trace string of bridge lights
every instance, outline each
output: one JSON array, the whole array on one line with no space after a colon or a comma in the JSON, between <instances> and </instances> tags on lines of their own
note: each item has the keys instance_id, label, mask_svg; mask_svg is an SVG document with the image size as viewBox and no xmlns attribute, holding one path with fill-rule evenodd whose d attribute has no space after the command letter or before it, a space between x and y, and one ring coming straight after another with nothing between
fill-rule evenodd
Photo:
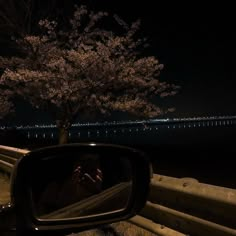
<instances>
[{"instance_id":1,"label":"string of bridge lights","mask_svg":"<svg viewBox=\"0 0 236 236\"><path fill-rule=\"evenodd\" d=\"M214 116L212 117L196 117L178 118L174 118L168 119L170 118L160 119L139 120L117 121L103 122L81 123L73 123L71 128L76 127L104 127L115 126L136 125L141 125L145 126L150 125L155 125L170 124L177 123L206 122L222 121L224 125L227 124L231 124L235 123L232 121L236 121L236 116ZM18 125L14 127L2 126L0 126L1 131L2 130L9 129L23 130L38 129L54 129L58 127L54 124L37 124L33 125ZM192 125L195 127L196 125L197 124Z\"/></svg>"}]
</instances>

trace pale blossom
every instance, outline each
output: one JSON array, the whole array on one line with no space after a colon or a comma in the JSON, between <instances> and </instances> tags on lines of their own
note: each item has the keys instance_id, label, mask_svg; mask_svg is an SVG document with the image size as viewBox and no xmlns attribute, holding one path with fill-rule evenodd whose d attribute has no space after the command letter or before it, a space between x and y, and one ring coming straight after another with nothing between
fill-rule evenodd
<instances>
[{"instance_id":1,"label":"pale blossom","mask_svg":"<svg viewBox=\"0 0 236 236\"><path fill-rule=\"evenodd\" d=\"M119 34L100 28L98 23L109 15L104 12L92 13L85 6L77 7L70 22L71 26L67 31L60 29L57 21L42 20L38 23L43 32L38 35L27 35L17 41L24 53L23 57L0 58L0 66L4 71L0 78L0 88L5 88L13 93L0 101L0 106L5 108L6 113L12 109L12 98L16 96L22 97L34 107L56 111L56 118L63 127L73 122L84 110L100 112L107 115L112 111L118 110L144 117L156 117L169 109L162 109L156 104L151 103L151 96L162 97L175 95L178 87L159 80L159 75L164 66L153 56L142 57L139 50L145 40L134 38L141 22L135 22L130 26L116 17L119 24L124 26L125 33ZM84 19L88 21L86 25L80 23Z\"/></svg>"}]
</instances>

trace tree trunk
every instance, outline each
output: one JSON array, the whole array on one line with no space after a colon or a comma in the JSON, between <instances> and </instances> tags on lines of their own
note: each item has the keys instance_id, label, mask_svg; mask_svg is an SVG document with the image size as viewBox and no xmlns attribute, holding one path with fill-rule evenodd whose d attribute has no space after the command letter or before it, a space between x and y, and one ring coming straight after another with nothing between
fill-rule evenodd
<instances>
[{"instance_id":1,"label":"tree trunk","mask_svg":"<svg viewBox=\"0 0 236 236\"><path fill-rule=\"evenodd\" d=\"M69 137L69 132L68 128L63 127L59 127L59 144L64 144L68 143Z\"/></svg>"}]
</instances>

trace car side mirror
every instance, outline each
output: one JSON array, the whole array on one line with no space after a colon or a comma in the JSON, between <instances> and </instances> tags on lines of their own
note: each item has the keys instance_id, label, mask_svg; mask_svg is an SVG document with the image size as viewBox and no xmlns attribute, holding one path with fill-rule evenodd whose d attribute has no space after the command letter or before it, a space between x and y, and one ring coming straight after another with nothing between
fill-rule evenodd
<instances>
[{"instance_id":1,"label":"car side mirror","mask_svg":"<svg viewBox=\"0 0 236 236\"><path fill-rule=\"evenodd\" d=\"M40 149L29 153L22 157L16 165L12 178L12 200L16 216L16 229L18 232L35 231L44 233L51 232L58 232L69 233L76 232L95 227L99 225L127 219L137 214L145 204L148 193L150 178L150 166L148 158L143 154L137 150L125 147L113 145L95 144L68 144Z\"/></svg>"}]
</instances>

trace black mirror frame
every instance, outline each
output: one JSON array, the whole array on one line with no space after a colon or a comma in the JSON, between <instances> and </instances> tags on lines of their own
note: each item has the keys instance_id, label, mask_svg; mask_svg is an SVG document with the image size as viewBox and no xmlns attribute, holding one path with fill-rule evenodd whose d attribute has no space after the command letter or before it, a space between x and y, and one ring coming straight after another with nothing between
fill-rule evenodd
<instances>
[{"instance_id":1,"label":"black mirror frame","mask_svg":"<svg viewBox=\"0 0 236 236\"><path fill-rule=\"evenodd\" d=\"M149 160L145 154L135 149L117 145L86 143L80 144L70 144L54 146L40 149L31 152L22 157L17 163L13 172L11 189L12 193L12 198L16 214L17 223L16 228L17 231L35 231L44 233L48 232L63 233L68 233L77 232L98 226L99 225L107 224L127 219L137 214L144 206L148 195L151 172L150 164ZM89 217L78 219L74 219L54 221L37 219L34 215L27 182L28 173L33 162L38 159L64 152L74 152L79 149L81 151L89 151L95 152L101 151L109 153L117 153L124 154L129 157L134 171L133 176L133 185L132 194L128 205L126 209L122 211L100 215L93 217Z\"/></svg>"}]
</instances>

